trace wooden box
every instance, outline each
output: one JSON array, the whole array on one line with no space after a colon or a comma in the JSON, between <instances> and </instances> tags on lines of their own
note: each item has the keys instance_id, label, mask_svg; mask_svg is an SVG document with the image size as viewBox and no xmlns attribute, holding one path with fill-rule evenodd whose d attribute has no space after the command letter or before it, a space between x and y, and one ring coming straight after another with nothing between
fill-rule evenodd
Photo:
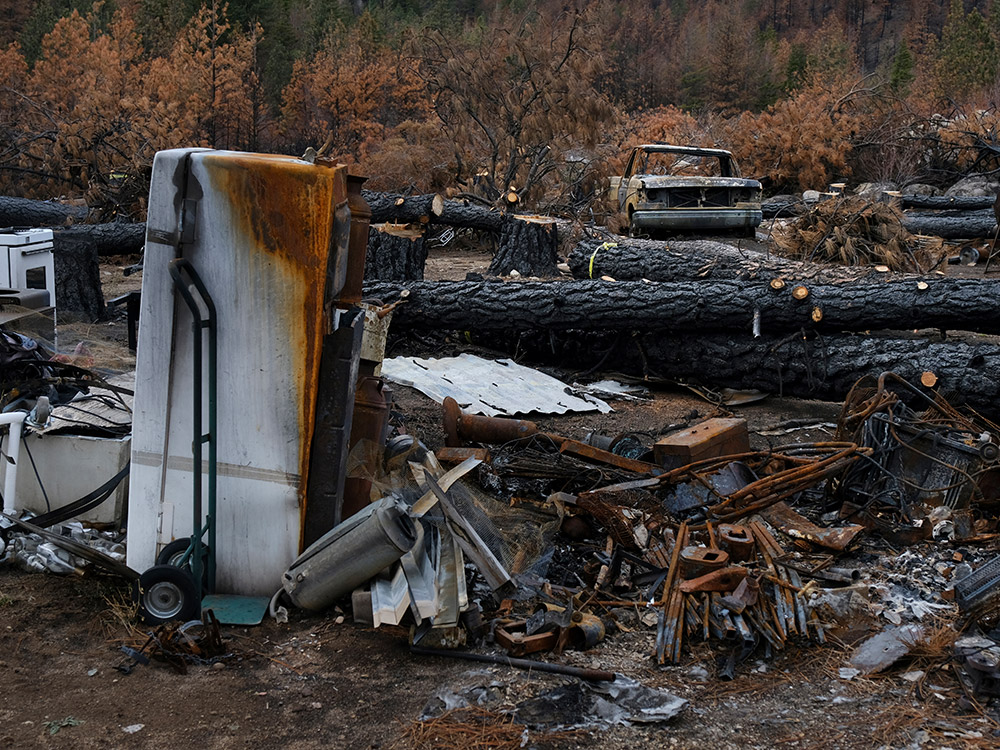
<instances>
[{"instance_id":1,"label":"wooden box","mask_svg":"<svg viewBox=\"0 0 1000 750\"><path fill-rule=\"evenodd\" d=\"M662 438L654 444L653 449L656 463L666 468L671 469L701 460L721 456L746 452L750 450L746 420L738 418L711 418L691 427L679 431Z\"/></svg>"}]
</instances>

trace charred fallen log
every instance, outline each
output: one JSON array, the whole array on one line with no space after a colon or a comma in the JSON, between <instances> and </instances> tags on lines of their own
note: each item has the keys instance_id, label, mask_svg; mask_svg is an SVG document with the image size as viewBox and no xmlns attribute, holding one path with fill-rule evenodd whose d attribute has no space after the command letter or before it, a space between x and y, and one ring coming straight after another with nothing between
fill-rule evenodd
<instances>
[{"instance_id":1,"label":"charred fallen log","mask_svg":"<svg viewBox=\"0 0 1000 750\"><path fill-rule=\"evenodd\" d=\"M436 215L440 214L444 202L442 197L437 194L430 194L411 196L406 196L395 194L374 192L366 190L362 192L372 211L371 224L392 222L401 224L418 223L426 224Z\"/></svg>"},{"instance_id":2,"label":"charred fallen log","mask_svg":"<svg viewBox=\"0 0 1000 750\"><path fill-rule=\"evenodd\" d=\"M421 224L434 223L494 232L499 232L502 226L504 215L498 211L466 201L445 200L439 194L430 194L411 196L370 191L363 191L363 196L371 207L373 224L390 222L408 224Z\"/></svg>"},{"instance_id":3,"label":"charred fallen log","mask_svg":"<svg viewBox=\"0 0 1000 750\"><path fill-rule=\"evenodd\" d=\"M586 281L537 282L417 282L406 284L366 284L365 293L389 303L399 298L405 288L408 300L394 313L394 329L475 330L488 331L540 329L554 330L585 329L644 330L661 329L702 333L712 331L749 332L754 329L767 333L812 329L825 331L908 330L923 328L1000 332L998 305L1000 282L965 279L940 278L923 281L861 282L845 285L785 284L777 288L769 283L732 281L658 283Z\"/></svg>"},{"instance_id":4,"label":"charred fallen log","mask_svg":"<svg viewBox=\"0 0 1000 750\"><path fill-rule=\"evenodd\" d=\"M995 201L995 196L939 196L903 195L898 198L902 208L928 209L935 210L949 209L962 210L979 210L992 209Z\"/></svg>"},{"instance_id":5,"label":"charred fallen log","mask_svg":"<svg viewBox=\"0 0 1000 750\"><path fill-rule=\"evenodd\" d=\"M803 201L800 199L790 195L782 195L762 202L762 214L764 219L783 218L790 218L804 213L807 209Z\"/></svg>"},{"instance_id":6,"label":"charred fallen log","mask_svg":"<svg viewBox=\"0 0 1000 750\"><path fill-rule=\"evenodd\" d=\"M796 397L843 399L858 378L892 371L913 382L920 382L922 373L934 372L939 391L954 403L966 403L995 415L1000 394L1000 345L996 341L950 338L946 340L888 335L837 335L739 336L716 334L701 336L678 336L656 331L640 335L607 333L597 337L590 332L568 335L520 337L520 351L537 360L558 362L563 366L587 368L604 358L610 368L627 374L697 382L712 386L759 390Z\"/></svg>"},{"instance_id":7,"label":"charred fallen log","mask_svg":"<svg viewBox=\"0 0 1000 750\"><path fill-rule=\"evenodd\" d=\"M903 227L912 234L932 235L948 239L959 239L992 237L997 232L997 220L993 210L984 210L955 213L905 213L903 219Z\"/></svg>"},{"instance_id":8,"label":"charred fallen log","mask_svg":"<svg viewBox=\"0 0 1000 750\"><path fill-rule=\"evenodd\" d=\"M85 206L79 206L67 205L51 201L43 201L4 196L0 196L0 227L14 226L23 227L56 226L78 221L83 221L87 218L89 209Z\"/></svg>"},{"instance_id":9,"label":"charred fallen log","mask_svg":"<svg viewBox=\"0 0 1000 750\"><path fill-rule=\"evenodd\" d=\"M487 271L492 275L508 275L514 270L525 276L551 277L559 275L557 264L559 260L557 253L558 237L556 220L550 217L534 216L509 216L503 222L498 249Z\"/></svg>"},{"instance_id":10,"label":"charred fallen log","mask_svg":"<svg viewBox=\"0 0 1000 750\"><path fill-rule=\"evenodd\" d=\"M575 278L597 278L608 276L620 281L631 280L671 281L721 279L770 281L776 279L828 284L900 277L899 275L876 271L873 266L843 266L803 262L740 248L734 245L708 240L691 240L662 242L647 240L617 238L610 243L589 239L581 241L570 254L568 263Z\"/></svg>"},{"instance_id":11,"label":"charred fallen log","mask_svg":"<svg viewBox=\"0 0 1000 750\"><path fill-rule=\"evenodd\" d=\"M500 232L502 227L505 215L501 212L465 201L445 200L440 214L435 215L433 222L456 227L460 227L492 232Z\"/></svg>"},{"instance_id":12,"label":"charred fallen log","mask_svg":"<svg viewBox=\"0 0 1000 750\"><path fill-rule=\"evenodd\" d=\"M145 223L119 222L87 225L81 224L53 230L56 237L74 238L91 243L99 256L128 255L141 253L144 248L146 227Z\"/></svg>"}]
</instances>

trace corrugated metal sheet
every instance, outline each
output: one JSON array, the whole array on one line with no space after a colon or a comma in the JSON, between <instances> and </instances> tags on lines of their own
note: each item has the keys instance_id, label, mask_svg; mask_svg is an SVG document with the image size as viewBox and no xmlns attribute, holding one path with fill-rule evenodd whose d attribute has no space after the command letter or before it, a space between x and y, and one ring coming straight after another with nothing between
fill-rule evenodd
<instances>
[{"instance_id":1,"label":"corrugated metal sheet","mask_svg":"<svg viewBox=\"0 0 1000 750\"><path fill-rule=\"evenodd\" d=\"M606 413L612 410L608 404L598 398L581 393L576 394L570 386L538 371L517 364L509 359L494 361L467 354L462 354L456 358L426 359L411 357L398 357L384 360L382 374L388 380L415 388L441 404L448 395L455 399L464 411L488 416L519 415L532 413L549 414L596 411Z\"/></svg>"}]
</instances>

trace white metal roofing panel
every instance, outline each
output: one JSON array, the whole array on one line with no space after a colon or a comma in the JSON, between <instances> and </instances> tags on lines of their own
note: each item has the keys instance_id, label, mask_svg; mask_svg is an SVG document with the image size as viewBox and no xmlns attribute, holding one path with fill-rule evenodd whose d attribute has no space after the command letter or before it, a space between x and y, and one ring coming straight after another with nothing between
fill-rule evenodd
<instances>
[{"instance_id":1,"label":"white metal roofing panel","mask_svg":"<svg viewBox=\"0 0 1000 750\"><path fill-rule=\"evenodd\" d=\"M384 360L382 373L384 377L396 383L413 387L441 404L448 395L455 399L464 411L488 416L526 414L533 412L543 414L562 414L568 412L611 411L611 406L598 398L574 391L570 386L539 371L519 365L509 359L494 361L463 353L456 358L426 359L414 357L398 357Z\"/></svg>"}]
</instances>

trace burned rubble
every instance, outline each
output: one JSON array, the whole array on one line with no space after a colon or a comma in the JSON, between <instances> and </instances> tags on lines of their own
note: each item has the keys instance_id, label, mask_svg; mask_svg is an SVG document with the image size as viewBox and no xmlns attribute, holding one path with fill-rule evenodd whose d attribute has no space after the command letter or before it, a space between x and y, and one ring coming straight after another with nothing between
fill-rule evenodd
<instances>
[{"instance_id":1,"label":"burned rubble","mask_svg":"<svg viewBox=\"0 0 1000 750\"><path fill-rule=\"evenodd\" d=\"M991 282L783 260L708 241L672 240L654 260L652 240L586 238L568 257L575 280L383 281L362 286L368 237L359 188L339 165L296 165L336 207L319 231L338 255L331 275L305 230L286 239L293 251L274 260L269 235L250 221L251 258L223 256L194 241L180 260L173 246L153 242L144 261L141 336L164 347L140 349L137 374L123 381L35 351L24 337L6 340L3 392L30 451L68 426L76 439L130 440L131 464L101 463L110 480L65 508L29 503L19 484L4 485L3 562L27 571L125 578L136 593L125 620L142 622L108 659L123 680L162 667L186 676L259 659L235 631L263 621L278 634L303 623L375 631L391 658L454 666L444 683L409 686L426 705L404 733L415 743L423 731L462 744L471 725L503 746L553 746L644 725L681 726L706 710L688 684L708 685L720 697L768 674L792 683L786 660L823 658L836 684L869 685L893 675L921 701L955 687L957 707L985 722L982 739L994 742L1000 681L1000 427L994 421L996 345L973 337L905 338L903 329L940 327L995 334ZM678 374L711 404L670 424L641 414L625 429L606 429L604 417L625 405L651 403L664 378ZM838 419L819 415L752 430L739 408L767 396L746 388L843 399ZM384 225L403 211L458 223L464 214L433 196L385 197L372 206ZM584 362L572 386L519 360L530 340L563 365ZM409 419L392 390L420 392L441 405L432 425ZM801 345L803 368L774 366L775 337ZM253 295L212 294L252 276L258 290L288 304L265 306ZM233 191L267 204L254 181L224 171ZM594 353L611 335L642 345ZM272 169L266 158L240 156L242 170ZM115 496L110 519L71 520L100 509ZM306 219L315 209L293 201L281 209ZM513 320L518 356L502 359ZM410 335L409 356L385 356ZM158 187L173 201L175 185L163 175ZM16 468L20 457L13 439L4 449ZM114 494L130 472L128 502ZM494 351L466 344L493 337ZM579 357L562 357L576 336ZM414 239L382 225L378 234ZM440 348L430 357L418 335ZM738 347L757 347L760 361ZM376 251L393 252L383 236Z\"/></svg>"}]
</instances>

